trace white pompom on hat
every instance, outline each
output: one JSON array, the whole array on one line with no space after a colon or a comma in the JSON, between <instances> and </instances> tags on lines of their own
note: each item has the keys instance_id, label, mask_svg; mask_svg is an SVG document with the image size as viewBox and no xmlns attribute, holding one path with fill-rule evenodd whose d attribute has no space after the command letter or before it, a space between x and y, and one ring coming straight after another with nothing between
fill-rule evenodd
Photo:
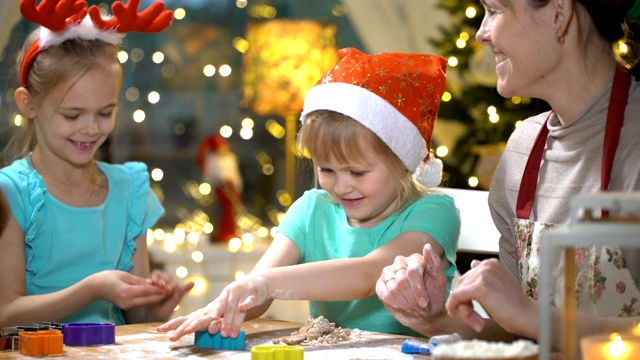
<instances>
[{"instance_id":1,"label":"white pompom on hat","mask_svg":"<svg viewBox=\"0 0 640 360\"><path fill-rule=\"evenodd\" d=\"M446 78L446 60L441 56L424 54L388 53L369 55L350 47L339 50L340 62L322 78L306 95L301 120L308 114L317 110L331 110L350 117L364 125L382 139L401 160L418 181L428 187L438 186L441 182L442 162L430 153L431 138L441 98L445 90Z\"/></svg>"}]
</instances>

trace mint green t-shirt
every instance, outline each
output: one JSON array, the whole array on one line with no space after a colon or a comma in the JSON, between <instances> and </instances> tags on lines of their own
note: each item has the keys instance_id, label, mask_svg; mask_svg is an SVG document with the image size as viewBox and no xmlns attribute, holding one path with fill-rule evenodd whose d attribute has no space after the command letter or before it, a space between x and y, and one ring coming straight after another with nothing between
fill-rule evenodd
<instances>
[{"instance_id":1,"label":"mint green t-shirt","mask_svg":"<svg viewBox=\"0 0 640 360\"><path fill-rule=\"evenodd\" d=\"M294 202L277 229L292 240L299 248L301 252L300 264L333 259L362 257L387 243L403 232L414 231L427 233L441 245L447 260L453 265L444 272L448 278L447 295L456 269L455 264L457 245L460 229L460 216L451 197L440 194L430 194L399 210L373 228L354 228L348 225L346 214L340 205L332 202L328 193L324 190L314 189L305 192L299 199ZM310 316L316 317L322 315L340 327L407 335L416 335L413 331L402 325L390 315L377 296L375 295L360 300L328 302L310 301Z\"/></svg>"},{"instance_id":2,"label":"mint green t-shirt","mask_svg":"<svg viewBox=\"0 0 640 360\"><path fill-rule=\"evenodd\" d=\"M27 295L47 294L64 289L95 273L105 270L120 270L128 272L133 266L132 257L135 247L135 239L144 234L164 214L164 209L149 187L149 175L145 163L131 162L121 165L113 165L101 162L97 163L108 179L109 191L103 204L96 207L78 208L65 205L48 193L42 178L30 163L30 158L26 157L0 170L0 184L13 215L24 233ZM109 322L119 325L125 323L122 310L112 303L99 299L67 318L62 322Z\"/></svg>"}]
</instances>

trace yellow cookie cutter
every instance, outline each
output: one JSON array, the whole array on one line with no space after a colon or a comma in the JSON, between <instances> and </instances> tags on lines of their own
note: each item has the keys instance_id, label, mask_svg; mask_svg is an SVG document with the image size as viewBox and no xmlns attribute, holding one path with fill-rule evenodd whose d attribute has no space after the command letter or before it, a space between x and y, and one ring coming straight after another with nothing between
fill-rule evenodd
<instances>
[{"instance_id":1,"label":"yellow cookie cutter","mask_svg":"<svg viewBox=\"0 0 640 360\"><path fill-rule=\"evenodd\" d=\"M256 345L251 348L251 360L304 360L304 349L302 346L276 345Z\"/></svg>"}]
</instances>

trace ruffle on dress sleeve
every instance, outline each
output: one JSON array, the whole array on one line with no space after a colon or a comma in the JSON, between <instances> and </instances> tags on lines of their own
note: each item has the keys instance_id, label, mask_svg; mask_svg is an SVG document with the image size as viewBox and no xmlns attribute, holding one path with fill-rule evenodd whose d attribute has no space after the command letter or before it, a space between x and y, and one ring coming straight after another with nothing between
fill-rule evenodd
<instances>
[{"instance_id":1,"label":"ruffle on dress sleeve","mask_svg":"<svg viewBox=\"0 0 640 360\"><path fill-rule=\"evenodd\" d=\"M131 179L130 186L129 211L129 217L125 242L121 260L118 266L118 270L129 271L133 265L132 257L136 247L135 239L147 231L143 226L148 210L148 196L150 183L149 176L146 164L139 162L128 162L123 165L128 172Z\"/></svg>"},{"instance_id":2,"label":"ruffle on dress sleeve","mask_svg":"<svg viewBox=\"0 0 640 360\"><path fill-rule=\"evenodd\" d=\"M24 235L25 240L26 268L27 276L32 276L36 275L36 269L33 265L35 254L34 245L34 241L42 223L42 212L45 200L46 187L42 178L34 169L24 169L18 173L19 181L24 184L27 184L29 205L26 210L31 212L28 217L29 218Z\"/></svg>"}]
</instances>

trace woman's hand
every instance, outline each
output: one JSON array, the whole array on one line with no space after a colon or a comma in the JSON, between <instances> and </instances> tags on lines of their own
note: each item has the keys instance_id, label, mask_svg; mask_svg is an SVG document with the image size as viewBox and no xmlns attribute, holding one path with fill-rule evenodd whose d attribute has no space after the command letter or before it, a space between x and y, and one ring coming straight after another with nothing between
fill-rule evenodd
<instances>
[{"instance_id":1,"label":"woman's hand","mask_svg":"<svg viewBox=\"0 0 640 360\"><path fill-rule=\"evenodd\" d=\"M376 284L376 292L388 311L402 324L428 336L439 333L443 333L446 331L440 328L436 319L444 316L445 296L447 281L441 259L433 250L430 244L426 244L423 249L423 254L414 254L408 257L397 256L393 264L384 268L381 275Z\"/></svg>"},{"instance_id":2,"label":"woman's hand","mask_svg":"<svg viewBox=\"0 0 640 360\"><path fill-rule=\"evenodd\" d=\"M271 298L267 281L261 276L251 274L228 285L215 300L202 309L197 310L186 316L176 318L158 327L157 331L164 332L173 330L169 340L175 341L187 334L200 330L207 330L212 334L220 332L221 336L236 338L248 310L264 303Z\"/></svg>"},{"instance_id":3,"label":"woman's hand","mask_svg":"<svg viewBox=\"0 0 640 360\"><path fill-rule=\"evenodd\" d=\"M478 332L482 331L485 321L478 313L473 310L472 299L481 304L487 313L503 328L510 333L535 339L537 335L537 303L525 296L518 281L501 265L498 259L490 259L482 261L474 260L471 264L471 269L460 277L455 288L451 293L446 305L447 310L451 316L458 316L468 325Z\"/></svg>"}]
</instances>

